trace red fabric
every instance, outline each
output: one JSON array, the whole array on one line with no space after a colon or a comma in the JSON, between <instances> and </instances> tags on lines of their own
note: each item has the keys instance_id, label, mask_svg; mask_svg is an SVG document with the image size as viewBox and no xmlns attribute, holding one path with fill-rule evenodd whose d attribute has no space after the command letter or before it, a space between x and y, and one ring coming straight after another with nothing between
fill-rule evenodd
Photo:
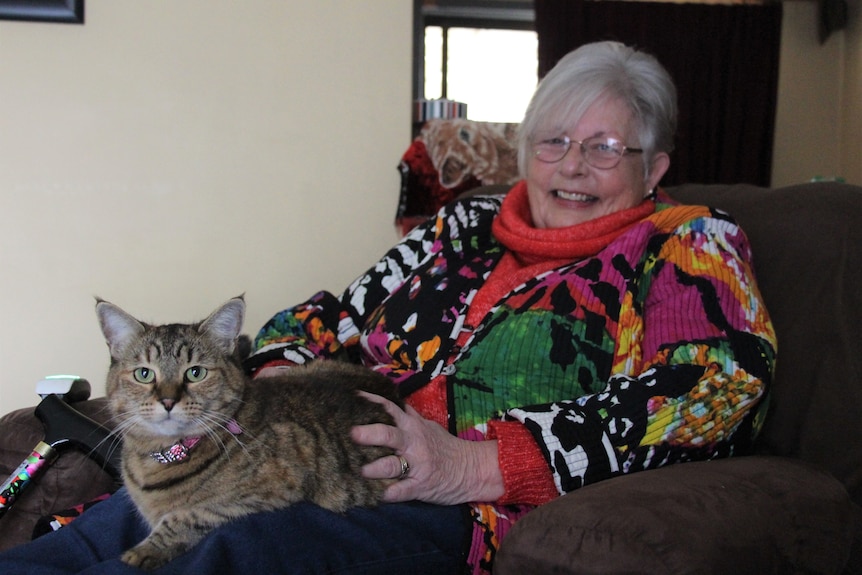
<instances>
[{"instance_id":1,"label":"red fabric","mask_svg":"<svg viewBox=\"0 0 862 575\"><path fill-rule=\"evenodd\" d=\"M403 155L401 161L401 168L402 181L396 222L402 235L410 231L416 224L433 215L443 206L454 199L463 192L481 185L480 181L472 176L453 188L446 188L440 182L438 170L434 167L423 140L416 138Z\"/></svg>"},{"instance_id":2,"label":"red fabric","mask_svg":"<svg viewBox=\"0 0 862 575\"><path fill-rule=\"evenodd\" d=\"M405 402L412 407L425 419L436 422L444 428L448 427L448 407L446 381L445 376L438 376L427 384L408 396Z\"/></svg>"},{"instance_id":3,"label":"red fabric","mask_svg":"<svg viewBox=\"0 0 862 575\"><path fill-rule=\"evenodd\" d=\"M279 367L284 366L289 367L293 367L297 365L296 363L288 360L274 360L276 361L271 361L264 364L255 369L252 374L252 377L257 377L261 370L265 368L272 367Z\"/></svg>"},{"instance_id":4,"label":"red fabric","mask_svg":"<svg viewBox=\"0 0 862 575\"><path fill-rule=\"evenodd\" d=\"M540 505L558 497L559 493L554 482L551 470L532 434L520 422L508 421L490 421L488 428L487 439L497 439L499 465L503 475L505 494L497 501L501 504L525 504Z\"/></svg>"},{"instance_id":5,"label":"red fabric","mask_svg":"<svg viewBox=\"0 0 862 575\"><path fill-rule=\"evenodd\" d=\"M628 229L655 211L655 201L647 200L632 208L615 212L608 215L573 226L561 228L534 228L530 212L526 181L521 181L512 188L503 201L499 215L494 220L492 230L495 237L508 249L474 298L467 317L467 325L476 325L483 315L507 293L527 280L547 271L578 260L595 255Z\"/></svg>"},{"instance_id":6,"label":"red fabric","mask_svg":"<svg viewBox=\"0 0 862 575\"><path fill-rule=\"evenodd\" d=\"M524 266L539 263L554 263L560 260L575 261L586 257L593 256L632 226L655 211L655 203L651 201L644 201L632 208L615 212L577 225L561 228L534 228L530 211L526 180L522 180L514 186L504 199L500 213L493 223L492 231L494 235L506 248L515 253Z\"/></svg>"}]
</instances>

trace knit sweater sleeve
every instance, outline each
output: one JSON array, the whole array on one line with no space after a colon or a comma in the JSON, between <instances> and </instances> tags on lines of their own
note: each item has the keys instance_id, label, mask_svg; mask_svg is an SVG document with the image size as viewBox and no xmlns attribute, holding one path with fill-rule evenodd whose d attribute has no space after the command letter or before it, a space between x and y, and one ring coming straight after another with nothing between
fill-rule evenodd
<instances>
[{"instance_id":1,"label":"knit sweater sleeve","mask_svg":"<svg viewBox=\"0 0 862 575\"><path fill-rule=\"evenodd\" d=\"M247 371L254 372L263 367L275 365L299 365L318 358L333 358L346 359L355 363L360 361L359 340L361 331L377 308L403 285L414 277L414 272L439 254L442 250L456 246L463 240L459 234L478 226L477 220L492 219L499 207L499 198L476 198L450 204L441 209L436 216L417 226L370 268L352 282L339 297L323 290L304 302L277 313L259 330L254 342L254 353L246 362Z\"/></svg>"},{"instance_id":2,"label":"knit sweater sleeve","mask_svg":"<svg viewBox=\"0 0 862 575\"><path fill-rule=\"evenodd\" d=\"M508 410L506 419L520 422L533 436L545 458L560 494L616 475L658 467L670 463L727 456L747 450L762 420L765 394L772 375L776 345L774 331L754 280L749 242L731 218L715 213L688 221L667 233L656 234L632 275L631 299L622 302L613 373L600 391L569 400Z\"/></svg>"},{"instance_id":3,"label":"knit sweater sleeve","mask_svg":"<svg viewBox=\"0 0 862 575\"><path fill-rule=\"evenodd\" d=\"M439 231L433 219L415 228L368 270L353 281L339 297L323 290L306 301L278 312L260 329L255 338L252 356L246 360L246 369L252 373L264 367L280 365L299 365L315 359L346 359L353 362L359 362L358 348L360 331L367 318L386 298L406 281L411 271L427 259L437 249Z\"/></svg>"}]
</instances>

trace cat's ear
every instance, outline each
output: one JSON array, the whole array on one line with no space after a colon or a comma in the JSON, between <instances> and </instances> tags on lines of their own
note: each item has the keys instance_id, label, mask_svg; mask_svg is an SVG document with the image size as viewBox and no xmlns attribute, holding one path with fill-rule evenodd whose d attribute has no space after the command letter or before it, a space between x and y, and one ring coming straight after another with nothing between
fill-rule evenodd
<instances>
[{"instance_id":1,"label":"cat's ear","mask_svg":"<svg viewBox=\"0 0 862 575\"><path fill-rule=\"evenodd\" d=\"M122 351L129 343L137 338L144 331L145 327L142 323L115 305L97 298L96 311L103 334L109 347L110 353L113 358L119 358Z\"/></svg>"},{"instance_id":2,"label":"cat's ear","mask_svg":"<svg viewBox=\"0 0 862 575\"><path fill-rule=\"evenodd\" d=\"M224 352L228 354L233 353L244 321L245 305L243 297L239 296L228 301L201 323L199 330L213 338Z\"/></svg>"}]
</instances>

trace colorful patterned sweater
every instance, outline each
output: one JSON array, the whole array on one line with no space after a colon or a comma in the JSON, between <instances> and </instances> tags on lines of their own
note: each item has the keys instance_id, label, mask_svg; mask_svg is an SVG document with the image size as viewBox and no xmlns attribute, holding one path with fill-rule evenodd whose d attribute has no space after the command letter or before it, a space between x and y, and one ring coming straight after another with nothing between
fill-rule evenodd
<instances>
[{"instance_id":1,"label":"colorful patterned sweater","mask_svg":"<svg viewBox=\"0 0 862 575\"><path fill-rule=\"evenodd\" d=\"M273 317L259 332L248 368L340 357L363 363L393 379L416 411L467 440L497 439L506 493L500 501L473 504L474 533L469 562L473 572L488 572L501 539L519 517L556 496L603 479L673 463L744 453L760 426L776 350L775 334L754 279L748 240L729 215L701 206L678 206L662 193L640 209L617 215L632 221L612 222L610 235L587 233L587 249L576 258L551 252L522 253L504 248L519 245L499 221L503 197L473 197L443 207L436 218L415 229L338 297L324 292ZM506 197L505 204L514 215L526 211L526 188L521 182Z\"/></svg>"}]
</instances>

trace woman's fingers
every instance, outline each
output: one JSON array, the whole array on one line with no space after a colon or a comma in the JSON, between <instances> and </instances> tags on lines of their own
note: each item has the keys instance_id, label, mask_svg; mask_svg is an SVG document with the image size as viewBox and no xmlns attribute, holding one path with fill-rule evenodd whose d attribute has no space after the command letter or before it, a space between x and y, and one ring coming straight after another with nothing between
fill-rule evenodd
<instances>
[{"instance_id":1,"label":"woman's fingers","mask_svg":"<svg viewBox=\"0 0 862 575\"><path fill-rule=\"evenodd\" d=\"M358 395L374 403L381 404L395 421L396 425L398 425L399 419L406 413L396 404L383 396L359 390Z\"/></svg>"},{"instance_id":2,"label":"woman's fingers","mask_svg":"<svg viewBox=\"0 0 862 575\"><path fill-rule=\"evenodd\" d=\"M408 446L407 430L411 427L408 421L413 417L419 417L415 410L408 407L406 412L393 402L379 395L360 391L359 395L370 401L382 405L394 420L395 425L379 424L358 425L352 428L351 437L357 444L389 447L395 451L394 455L382 457L365 465L362 470L362 476L373 479L404 479L409 476L411 464L404 454Z\"/></svg>"},{"instance_id":3,"label":"woman's fingers","mask_svg":"<svg viewBox=\"0 0 862 575\"><path fill-rule=\"evenodd\" d=\"M503 494L502 476L498 467L496 441L469 441L455 437L438 424L424 419L409 405L403 409L381 396L360 392L366 399L382 405L393 418L395 425L375 424L356 426L351 431L352 438L357 444L384 446L393 450L395 454L382 457L365 465L362 470L362 476L372 479L398 479L386 488L383 499L388 502L406 501L418 499L438 504L452 504L470 501L494 501Z\"/></svg>"},{"instance_id":4,"label":"woman's fingers","mask_svg":"<svg viewBox=\"0 0 862 575\"><path fill-rule=\"evenodd\" d=\"M354 426L351 430L351 437L354 442L361 445L380 446L389 447L397 451L403 448L403 439L401 431L396 427L391 425L379 423Z\"/></svg>"},{"instance_id":5,"label":"woman's fingers","mask_svg":"<svg viewBox=\"0 0 862 575\"><path fill-rule=\"evenodd\" d=\"M396 455L388 455L373 461L363 466L361 473L363 477L370 479L397 479L401 478L401 473L403 468L400 457ZM404 461L407 461L405 457Z\"/></svg>"}]
</instances>

